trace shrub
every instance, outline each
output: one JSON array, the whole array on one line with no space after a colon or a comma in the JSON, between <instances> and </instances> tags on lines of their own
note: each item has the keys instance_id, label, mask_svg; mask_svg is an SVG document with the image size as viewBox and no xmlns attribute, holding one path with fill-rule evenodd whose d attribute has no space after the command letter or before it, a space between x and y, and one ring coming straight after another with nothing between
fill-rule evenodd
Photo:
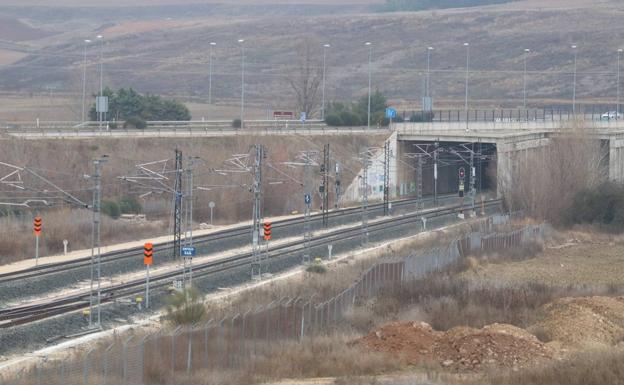
<instances>
[{"instance_id":1,"label":"shrub","mask_svg":"<svg viewBox=\"0 0 624 385\"><path fill-rule=\"evenodd\" d=\"M232 128L241 128L242 125L241 120L242 119L237 118L232 121Z\"/></svg>"},{"instance_id":2,"label":"shrub","mask_svg":"<svg viewBox=\"0 0 624 385\"><path fill-rule=\"evenodd\" d=\"M119 206L121 214L138 214L142 212L142 207L136 198L132 197L123 197L119 202Z\"/></svg>"},{"instance_id":3,"label":"shrub","mask_svg":"<svg viewBox=\"0 0 624 385\"><path fill-rule=\"evenodd\" d=\"M383 113L378 113L371 117L371 124L374 125L383 127L387 127L388 126L390 122L389 118L385 117L385 112Z\"/></svg>"},{"instance_id":4,"label":"shrub","mask_svg":"<svg viewBox=\"0 0 624 385\"><path fill-rule=\"evenodd\" d=\"M595 188L580 190L574 197L572 206L568 213L568 222L571 224L596 224L603 225L609 228L621 231L624 224L624 186L609 182L605 182Z\"/></svg>"},{"instance_id":5,"label":"shrub","mask_svg":"<svg viewBox=\"0 0 624 385\"><path fill-rule=\"evenodd\" d=\"M624 352L616 351L582 353L572 356L570 360L556 361L549 366L530 368L520 371L506 374L494 373L490 374L485 382L481 380L478 384L505 385L540 385L544 384L553 385L612 385L621 384L624 377Z\"/></svg>"},{"instance_id":6,"label":"shrub","mask_svg":"<svg viewBox=\"0 0 624 385\"><path fill-rule=\"evenodd\" d=\"M147 126L147 122L142 118L138 116L131 116L126 119L124 123L124 128L128 128L145 129Z\"/></svg>"},{"instance_id":7,"label":"shrub","mask_svg":"<svg viewBox=\"0 0 624 385\"><path fill-rule=\"evenodd\" d=\"M336 127L337 126L343 126L343 122L340 116L332 114L333 115L330 115L326 116L325 121L327 125Z\"/></svg>"},{"instance_id":8,"label":"shrub","mask_svg":"<svg viewBox=\"0 0 624 385\"><path fill-rule=\"evenodd\" d=\"M192 118L190 112L186 106L178 101L165 99L157 95L140 94L131 88L122 88L115 91L107 87L103 91L103 95L109 98L109 111L108 115L115 120L127 120L132 117L138 116L145 120L164 121L168 120L179 121L187 121ZM97 120L97 114L95 104L92 104L89 114L91 120Z\"/></svg>"},{"instance_id":9,"label":"shrub","mask_svg":"<svg viewBox=\"0 0 624 385\"><path fill-rule=\"evenodd\" d=\"M118 203L113 201L102 201L101 208L101 212L105 214L114 219L118 219L120 217L121 213L120 207Z\"/></svg>"},{"instance_id":10,"label":"shrub","mask_svg":"<svg viewBox=\"0 0 624 385\"><path fill-rule=\"evenodd\" d=\"M353 112L349 111L343 111L340 113L340 117L343 126L358 126L362 124L362 122L358 116L358 115Z\"/></svg>"},{"instance_id":11,"label":"shrub","mask_svg":"<svg viewBox=\"0 0 624 385\"><path fill-rule=\"evenodd\" d=\"M203 303L201 295L197 289L193 288L187 288L183 290L174 292L167 300L168 304L166 308L167 313L166 317L173 325L190 325L197 324L205 318L206 313L206 309Z\"/></svg>"},{"instance_id":12,"label":"shrub","mask_svg":"<svg viewBox=\"0 0 624 385\"><path fill-rule=\"evenodd\" d=\"M306 271L311 273L322 274L323 274L327 272L327 269L325 265L314 263L316 264L312 264L306 268Z\"/></svg>"}]
</instances>

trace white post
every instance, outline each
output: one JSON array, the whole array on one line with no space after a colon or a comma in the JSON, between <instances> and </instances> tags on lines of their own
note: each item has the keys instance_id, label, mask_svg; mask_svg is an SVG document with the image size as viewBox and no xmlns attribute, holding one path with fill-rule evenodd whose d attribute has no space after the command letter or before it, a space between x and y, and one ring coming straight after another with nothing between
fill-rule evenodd
<instances>
[{"instance_id":1,"label":"white post","mask_svg":"<svg viewBox=\"0 0 624 385\"><path fill-rule=\"evenodd\" d=\"M209 57L209 87L208 104L212 106L212 84L213 64L213 47L217 45L216 44L215 42L211 42L210 44Z\"/></svg>"},{"instance_id":2,"label":"white post","mask_svg":"<svg viewBox=\"0 0 624 385\"><path fill-rule=\"evenodd\" d=\"M372 44L373 43L369 42L364 43L369 47L369 53L368 74L368 102L367 123L367 129L370 129L371 109L371 85L372 81L371 76L372 54Z\"/></svg>"},{"instance_id":3,"label":"white post","mask_svg":"<svg viewBox=\"0 0 624 385\"><path fill-rule=\"evenodd\" d=\"M526 111L527 107L527 55L529 54L530 50L531 49L525 49L524 60L524 65L523 86L523 90L524 108Z\"/></svg>"},{"instance_id":4,"label":"white post","mask_svg":"<svg viewBox=\"0 0 624 385\"><path fill-rule=\"evenodd\" d=\"M100 89L99 96L102 97L103 95L103 36L99 34L96 38L100 40ZM98 113L99 129L101 132L103 117L103 112L99 111Z\"/></svg>"},{"instance_id":5,"label":"white post","mask_svg":"<svg viewBox=\"0 0 624 385\"><path fill-rule=\"evenodd\" d=\"M469 57L470 59L469 50L469 43L463 43L466 48L466 64L465 85L465 106L466 122L466 126L465 131L469 131L469 122L468 101L468 94L469 72Z\"/></svg>"},{"instance_id":6,"label":"white post","mask_svg":"<svg viewBox=\"0 0 624 385\"><path fill-rule=\"evenodd\" d=\"M617 95L616 116L616 120L620 119L619 118L620 104L620 69L621 55L623 51L623 49L618 49L617 71Z\"/></svg>"},{"instance_id":7,"label":"white post","mask_svg":"<svg viewBox=\"0 0 624 385\"><path fill-rule=\"evenodd\" d=\"M240 128L243 129L244 127L244 106L245 84L245 62L244 43L245 39L239 39L238 41L241 45L241 107Z\"/></svg>"},{"instance_id":8,"label":"white post","mask_svg":"<svg viewBox=\"0 0 624 385\"><path fill-rule=\"evenodd\" d=\"M38 266L39 248L39 237L37 234L35 237L36 240L35 245L35 252L36 266Z\"/></svg>"},{"instance_id":9,"label":"white post","mask_svg":"<svg viewBox=\"0 0 624 385\"><path fill-rule=\"evenodd\" d=\"M149 307L149 292L150 274L150 266L148 265L146 265L146 309L150 308Z\"/></svg>"},{"instance_id":10,"label":"white post","mask_svg":"<svg viewBox=\"0 0 624 385\"><path fill-rule=\"evenodd\" d=\"M571 47L574 51L574 65L573 86L573 115L576 116L576 94L577 74L577 52L576 48L578 46L574 45Z\"/></svg>"},{"instance_id":11,"label":"white post","mask_svg":"<svg viewBox=\"0 0 624 385\"><path fill-rule=\"evenodd\" d=\"M83 84L82 105L82 122L85 122L86 116L86 84L87 62L87 47L91 40L84 40L84 52L83 73Z\"/></svg>"},{"instance_id":12,"label":"white post","mask_svg":"<svg viewBox=\"0 0 624 385\"><path fill-rule=\"evenodd\" d=\"M326 96L325 91L326 93L326 51L330 46L329 44L325 44L323 47L323 68L322 89L322 117L321 115L322 120L325 120L325 113L326 109L325 105Z\"/></svg>"}]
</instances>

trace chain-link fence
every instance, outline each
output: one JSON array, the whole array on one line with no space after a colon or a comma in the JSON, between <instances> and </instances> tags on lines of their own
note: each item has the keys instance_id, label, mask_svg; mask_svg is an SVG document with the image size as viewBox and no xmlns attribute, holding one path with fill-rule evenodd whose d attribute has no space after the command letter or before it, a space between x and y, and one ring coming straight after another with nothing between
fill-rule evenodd
<instances>
[{"instance_id":1,"label":"chain-link fence","mask_svg":"<svg viewBox=\"0 0 624 385\"><path fill-rule=\"evenodd\" d=\"M312 299L284 298L242 313L220 319L212 319L204 324L177 328L143 336L133 336L116 340L108 346L100 346L73 358L58 360L42 360L30 369L8 375L0 376L0 383L14 385L105 385L167 383L161 381L184 375L193 375L199 371L206 373L248 369L260 358L271 356L273 350L282 343L326 334L335 328L358 303L377 296L381 290L396 287L449 267L470 254L495 251L522 246L543 240L547 225L529 225L521 229L505 232L474 232L451 242L447 246L416 252L406 257L379 262L364 272L357 281L337 295L321 303L315 303ZM491 217L482 221L481 230L488 229L495 220ZM505 220L497 216L496 222Z\"/></svg>"}]
</instances>

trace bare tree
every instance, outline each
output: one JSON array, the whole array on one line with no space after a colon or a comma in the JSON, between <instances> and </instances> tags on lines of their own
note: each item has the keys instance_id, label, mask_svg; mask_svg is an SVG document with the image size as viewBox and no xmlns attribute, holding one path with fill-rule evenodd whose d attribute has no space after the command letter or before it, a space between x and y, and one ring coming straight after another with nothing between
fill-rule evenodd
<instances>
[{"instance_id":1,"label":"bare tree","mask_svg":"<svg viewBox=\"0 0 624 385\"><path fill-rule=\"evenodd\" d=\"M603 148L600 141L587 135L586 131L581 122L576 122L571 126L555 132L548 146L537 149L529 155L522 156L514 162L518 165L515 175L514 187L512 191L507 191L508 200L514 207L526 210L528 214L555 222L562 220L567 210L570 210L575 196L579 191L595 187L607 179L608 171L606 160L608 149Z\"/></svg>"},{"instance_id":2,"label":"bare tree","mask_svg":"<svg viewBox=\"0 0 624 385\"><path fill-rule=\"evenodd\" d=\"M288 76L287 80L296 97L296 108L301 112L305 112L308 118L318 111L320 106L320 91L323 75L323 69L321 45L318 41L309 38L302 41L297 50L297 57L294 67Z\"/></svg>"}]
</instances>

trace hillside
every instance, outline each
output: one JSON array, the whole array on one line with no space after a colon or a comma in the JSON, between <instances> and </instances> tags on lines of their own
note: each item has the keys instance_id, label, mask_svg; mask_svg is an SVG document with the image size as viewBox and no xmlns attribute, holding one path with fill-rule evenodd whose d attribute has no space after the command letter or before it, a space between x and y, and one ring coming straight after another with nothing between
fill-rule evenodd
<instances>
[{"instance_id":1,"label":"hillside","mask_svg":"<svg viewBox=\"0 0 624 385\"><path fill-rule=\"evenodd\" d=\"M143 20L121 20L101 25L90 34L101 33L108 37L104 52L105 83L114 87L131 85L140 91L164 94L197 103L205 103L208 95L208 54L211 40L218 43L214 56L213 98L220 105L236 105L240 94L240 46L235 42L240 38L246 38L246 84L247 102L258 110L294 108L287 79L296 76L297 51L307 38L316 49L314 66L321 66L321 45L326 42L333 44L328 53L328 100L350 99L366 93L368 52L363 43L368 40L373 42L373 84L397 103L402 101L408 106L417 105L423 93L426 64L426 46L435 46L431 62L431 91L438 107L461 104L464 91L465 53L463 42L470 42L471 60L470 97L484 107L516 106L522 103L522 76L524 47L531 48L533 52L528 56L528 91L530 103L536 105L562 104L571 99L573 58L571 45L577 43L579 76L577 92L579 100L613 103L615 96L615 79L618 39L624 31L622 20L624 9L609 1L597 2L552 0L545 2L527 0L494 6L436 11L387 13L344 13L295 16L291 13L284 17L268 16L225 18L217 15L205 17ZM66 31L61 41L48 45L38 53L22 59L18 64L0 68L0 89L7 91L39 91L53 89L59 94L79 96L82 88L82 45L78 36ZM91 49L88 68L89 90L95 91L97 72L97 50ZM295 12L296 4L288 12Z\"/></svg>"}]
</instances>

